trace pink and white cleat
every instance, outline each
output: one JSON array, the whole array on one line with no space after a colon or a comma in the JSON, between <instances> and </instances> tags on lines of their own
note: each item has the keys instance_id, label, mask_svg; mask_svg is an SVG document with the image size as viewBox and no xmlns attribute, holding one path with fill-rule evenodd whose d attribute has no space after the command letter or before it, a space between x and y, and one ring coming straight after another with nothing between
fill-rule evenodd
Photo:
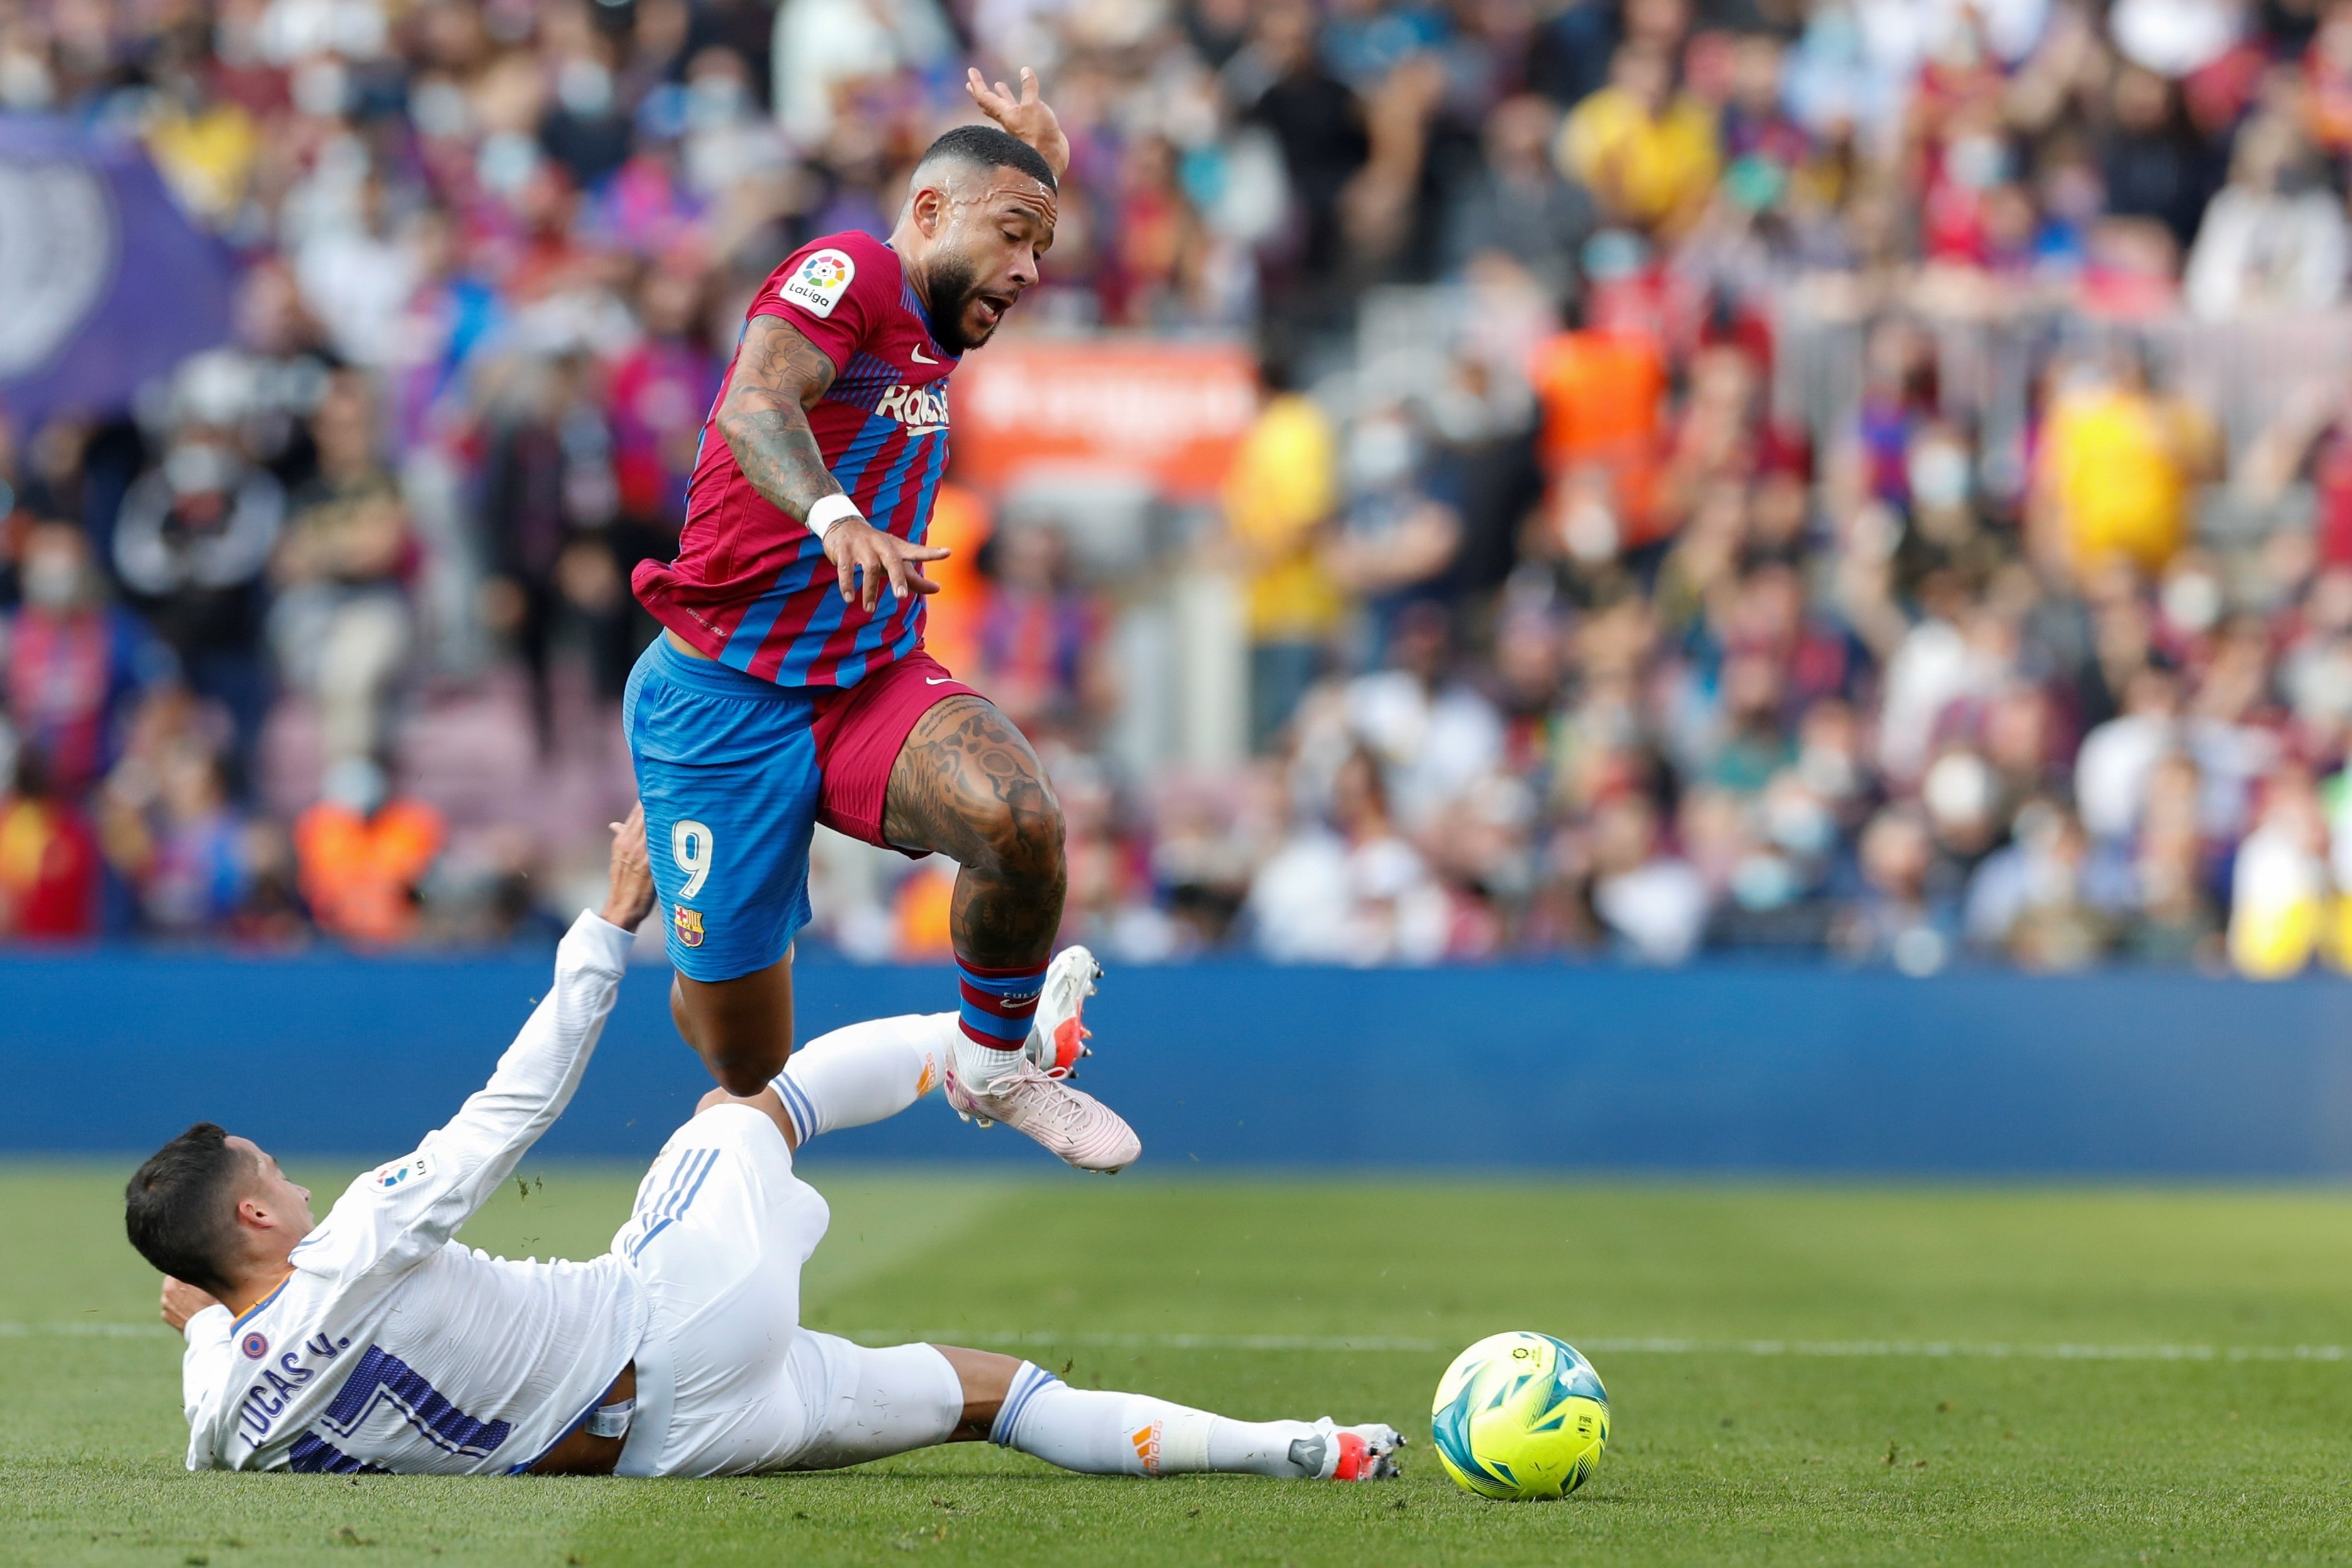
<instances>
[{"instance_id":1,"label":"pink and white cleat","mask_svg":"<svg viewBox=\"0 0 2352 1568\"><path fill-rule=\"evenodd\" d=\"M1079 946L1060 953L1046 971L1031 1033L1021 1052L992 1052L964 1039L958 1039L944 1076L947 1099L960 1116L984 1128L1000 1122L1018 1129L1073 1166L1102 1174L1115 1174L1140 1156L1140 1140L1118 1113L1064 1082L1088 1051L1082 1016L1085 1000L1094 993L1101 969L1090 952Z\"/></svg>"},{"instance_id":2,"label":"pink and white cleat","mask_svg":"<svg viewBox=\"0 0 2352 1568\"><path fill-rule=\"evenodd\" d=\"M1103 969L1087 947L1074 945L1055 956L1044 977L1038 1008L1024 1049L1025 1055L1050 1079L1062 1080L1075 1076L1079 1061L1093 1053L1087 1042L1092 1035L1083 1025L1083 1010L1087 999L1095 994Z\"/></svg>"},{"instance_id":3,"label":"pink and white cleat","mask_svg":"<svg viewBox=\"0 0 2352 1568\"><path fill-rule=\"evenodd\" d=\"M985 1128L998 1122L1016 1128L1072 1166L1101 1174L1115 1174L1140 1156L1140 1140L1122 1118L1088 1094L1045 1075L1025 1054L1017 1054L1015 1066L987 1086L969 1082L959 1073L960 1061L952 1059L945 1073L945 1092L957 1114Z\"/></svg>"},{"instance_id":4,"label":"pink and white cleat","mask_svg":"<svg viewBox=\"0 0 2352 1568\"><path fill-rule=\"evenodd\" d=\"M1397 1479L1402 1471L1400 1450L1407 1440L1392 1427L1377 1424L1339 1427L1328 1416L1314 1423L1318 1436L1293 1440L1288 1457L1307 1479L1339 1481L1362 1481Z\"/></svg>"}]
</instances>

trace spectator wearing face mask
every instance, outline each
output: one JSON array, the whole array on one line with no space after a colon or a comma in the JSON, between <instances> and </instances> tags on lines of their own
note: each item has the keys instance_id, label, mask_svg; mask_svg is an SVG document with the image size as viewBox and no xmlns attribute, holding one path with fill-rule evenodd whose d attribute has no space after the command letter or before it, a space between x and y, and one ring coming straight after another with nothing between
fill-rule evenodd
<instances>
[{"instance_id":1,"label":"spectator wearing face mask","mask_svg":"<svg viewBox=\"0 0 2352 1568\"><path fill-rule=\"evenodd\" d=\"M1318 822L1300 827L1258 872L1247 902L1261 949L1277 961L1374 965L1397 962L1430 963L1444 955L1450 913L1444 893L1420 853L1396 831L1380 767L1369 753L1359 749L1343 760L1332 781L1328 827Z\"/></svg>"},{"instance_id":2,"label":"spectator wearing face mask","mask_svg":"<svg viewBox=\"0 0 2352 1568\"><path fill-rule=\"evenodd\" d=\"M1508 99L1491 114L1485 130L1485 161L1472 169L1447 207L1441 246L1447 267L1458 270L1482 253L1499 252L1519 264L1543 288L1549 299L1564 299L1576 284L1574 260L1599 225L1600 212L1590 192L1558 171L1549 153L1559 115L1543 99L1530 95Z\"/></svg>"},{"instance_id":3,"label":"spectator wearing face mask","mask_svg":"<svg viewBox=\"0 0 2352 1568\"><path fill-rule=\"evenodd\" d=\"M2026 967L2048 971L2079 969L2098 960L2113 936L2111 917L2095 885L2090 842L2078 819L2053 801L2032 800L2017 813L2011 842L1984 860L1968 883L1964 914L1967 936L1981 950L2004 954Z\"/></svg>"},{"instance_id":4,"label":"spectator wearing face mask","mask_svg":"<svg viewBox=\"0 0 2352 1568\"><path fill-rule=\"evenodd\" d=\"M235 730L235 758L240 772L248 777L273 685L263 650L267 570L284 523L285 492L273 476L249 463L236 446L218 433L198 430L185 434L170 447L161 466L134 483L125 499L114 538L115 571L133 601L176 654L190 689L226 708Z\"/></svg>"},{"instance_id":5,"label":"spectator wearing face mask","mask_svg":"<svg viewBox=\"0 0 2352 1568\"><path fill-rule=\"evenodd\" d=\"M1864 889L1838 922L1833 944L1845 957L1861 962L1888 962L1907 974L1928 974L1940 969L1949 960L1957 915L1948 896L1940 896L1936 884L1936 841L1926 820L1915 805L1885 807L1864 831L1858 851Z\"/></svg>"},{"instance_id":6,"label":"spectator wearing face mask","mask_svg":"<svg viewBox=\"0 0 2352 1568\"><path fill-rule=\"evenodd\" d=\"M2341 298L2352 253L2352 226L2347 225L2342 203L2308 165L2308 150L2293 126L2282 118L2263 116L2241 130L2233 152L2230 181L2206 208L2184 274L2184 294L2191 310L2209 319L2228 319L2261 310L2326 309Z\"/></svg>"},{"instance_id":7,"label":"spectator wearing face mask","mask_svg":"<svg viewBox=\"0 0 2352 1568\"><path fill-rule=\"evenodd\" d=\"M1602 804L1595 816L1592 836L1596 875L1592 894L1594 908L1627 956L1648 963L1675 965L1691 957L1705 932L1711 907L1711 893L1697 870L1663 843L1657 810L1644 795L1627 793Z\"/></svg>"},{"instance_id":8,"label":"spectator wearing face mask","mask_svg":"<svg viewBox=\"0 0 2352 1568\"><path fill-rule=\"evenodd\" d=\"M1073 580L1066 538L1057 527L1034 524L1000 534L996 541L996 586L978 630L978 668L993 699L1025 734L1070 733L1082 726L1104 630L1097 605Z\"/></svg>"},{"instance_id":9,"label":"spectator wearing face mask","mask_svg":"<svg viewBox=\"0 0 2352 1568\"><path fill-rule=\"evenodd\" d=\"M2115 73L2099 159L2109 215L2159 224L2178 247L2185 248L2194 236L2201 212L2218 182L2213 155L2189 120L2176 87L2161 74L2141 66L2125 63Z\"/></svg>"},{"instance_id":10,"label":"spectator wearing face mask","mask_svg":"<svg viewBox=\"0 0 2352 1568\"><path fill-rule=\"evenodd\" d=\"M2083 824L2098 841L2122 842L2138 830L2147 800L2148 781L2158 764L2181 746L2179 685L2167 670L2146 665L2132 674L2125 686L2122 713L2092 729L2084 739L2075 762L2075 793Z\"/></svg>"},{"instance_id":11,"label":"spectator wearing face mask","mask_svg":"<svg viewBox=\"0 0 2352 1568\"><path fill-rule=\"evenodd\" d=\"M273 566L279 591L270 622L278 662L290 685L309 693L319 709L323 749L329 762L376 754L383 747L387 695L408 658L414 632L406 584L416 560L407 510L395 480L376 460L373 404L361 378L348 371L331 381L312 423L320 466L318 476L295 494L292 523L280 540Z\"/></svg>"},{"instance_id":12,"label":"spectator wearing face mask","mask_svg":"<svg viewBox=\"0 0 2352 1568\"><path fill-rule=\"evenodd\" d=\"M616 538L621 506L613 431L593 364L585 355L572 352L541 368L517 393L514 405L493 429L486 467L492 620L512 637L531 678L533 713L541 755L551 755L556 740L552 675L559 653L568 643L583 644L598 695L617 705L637 648L630 638L636 612L622 562L626 545Z\"/></svg>"},{"instance_id":13,"label":"spectator wearing face mask","mask_svg":"<svg viewBox=\"0 0 2352 1568\"><path fill-rule=\"evenodd\" d=\"M1536 346L1528 372L1542 410L1537 449L1549 487L1544 512L1561 551L1587 561L1610 559L1625 549L1649 542L1661 472L1665 402L1670 377L1664 347L1634 300L1639 286L1625 277L1596 277L1580 325Z\"/></svg>"},{"instance_id":14,"label":"spectator wearing face mask","mask_svg":"<svg viewBox=\"0 0 2352 1568\"><path fill-rule=\"evenodd\" d=\"M706 413L718 393L723 364L713 356L701 330L703 277L679 261L649 267L638 288L637 304L646 335L614 363L606 384L621 531L631 536L624 571L649 554L667 558L675 549Z\"/></svg>"},{"instance_id":15,"label":"spectator wearing face mask","mask_svg":"<svg viewBox=\"0 0 2352 1568\"><path fill-rule=\"evenodd\" d=\"M1298 259L1304 285L1328 281L1341 259L1341 198L1352 177L1365 165L1370 151L1364 105L1349 86L1328 68L1317 46L1317 16L1311 7L1286 0L1258 11L1250 45L1226 69L1235 85L1255 84L1255 94L1244 89L1247 118L1265 130L1279 147L1287 178L1304 222Z\"/></svg>"},{"instance_id":16,"label":"spectator wearing face mask","mask_svg":"<svg viewBox=\"0 0 2352 1568\"><path fill-rule=\"evenodd\" d=\"M1909 514L1895 559L1899 579L1906 588L1915 587L1933 571L1954 569L1970 580L1988 580L2005 559L2003 545L1984 528L1976 502L1976 468L1973 447L1966 432L1951 421L1924 420L1913 427L1903 460Z\"/></svg>"},{"instance_id":17,"label":"spectator wearing face mask","mask_svg":"<svg viewBox=\"0 0 2352 1568\"><path fill-rule=\"evenodd\" d=\"M1502 719L1487 697L1454 670L1454 628L1444 610L1433 602L1417 602L1400 612L1385 652L1387 667L1360 675L1341 688L1337 714L1350 742L1377 761L1382 769L1383 810L1409 833L1432 831L1501 762L1506 738ZM1335 738L1321 723L1302 721L1302 749L1336 748Z\"/></svg>"},{"instance_id":18,"label":"spectator wearing face mask","mask_svg":"<svg viewBox=\"0 0 2352 1568\"><path fill-rule=\"evenodd\" d=\"M252 828L232 804L223 765L208 748L185 739L163 747L149 768L123 769L139 777L111 780L100 802L101 836L108 860L134 900L140 925L149 931L187 937L226 928L241 914L252 884L256 839Z\"/></svg>"},{"instance_id":19,"label":"spectator wearing face mask","mask_svg":"<svg viewBox=\"0 0 2352 1568\"><path fill-rule=\"evenodd\" d=\"M821 147L835 130L836 110L847 89L866 78L885 77L903 66L918 68L940 67L956 46L956 36L932 0L788 0L775 8L772 93L777 118L787 134L803 148ZM1020 9L987 1L981 7L982 21L1001 26L1004 13Z\"/></svg>"},{"instance_id":20,"label":"spectator wearing face mask","mask_svg":"<svg viewBox=\"0 0 2352 1568\"><path fill-rule=\"evenodd\" d=\"M1359 419L1349 432L1341 455L1345 497L1326 559L1333 580L1361 602L1366 616L1364 663L1381 664L1399 617L1412 605L1444 600L1449 571L1463 545L1463 523L1457 507L1433 493L1424 467L1424 440L1408 408L1391 403Z\"/></svg>"},{"instance_id":21,"label":"spectator wearing face mask","mask_svg":"<svg viewBox=\"0 0 2352 1568\"><path fill-rule=\"evenodd\" d=\"M72 525L45 520L26 531L19 573L23 604L14 614L0 615L0 690L8 719L24 743L44 758L48 781L68 798L84 793L112 762L123 717L139 693L169 679L174 672L171 654L135 616L108 602L84 534Z\"/></svg>"}]
</instances>

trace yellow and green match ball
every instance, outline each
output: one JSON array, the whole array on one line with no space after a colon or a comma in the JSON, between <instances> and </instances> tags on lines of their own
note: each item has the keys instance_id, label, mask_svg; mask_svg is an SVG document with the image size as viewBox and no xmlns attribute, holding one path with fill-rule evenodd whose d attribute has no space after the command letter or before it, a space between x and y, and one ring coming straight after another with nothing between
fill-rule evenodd
<instances>
[{"instance_id":1,"label":"yellow and green match ball","mask_svg":"<svg viewBox=\"0 0 2352 1568\"><path fill-rule=\"evenodd\" d=\"M1487 1498L1508 1500L1557 1500L1574 1490L1591 1476L1605 1449L1611 1427L1607 1393L1592 1366L1576 1349L1558 1338L1533 1332L1509 1332L1483 1338L1460 1354L1440 1380L1433 1407L1433 1444L1442 1465L1459 1486Z\"/></svg>"}]
</instances>

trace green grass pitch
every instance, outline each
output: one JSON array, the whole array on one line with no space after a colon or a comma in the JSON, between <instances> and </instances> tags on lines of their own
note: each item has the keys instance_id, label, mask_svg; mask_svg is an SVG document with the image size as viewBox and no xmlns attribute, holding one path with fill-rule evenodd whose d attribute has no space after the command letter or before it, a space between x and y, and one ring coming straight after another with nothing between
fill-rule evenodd
<instances>
[{"instance_id":1,"label":"green grass pitch","mask_svg":"<svg viewBox=\"0 0 2352 1568\"><path fill-rule=\"evenodd\" d=\"M804 1169L833 1203L834 1228L807 1278L807 1320L835 1332L1011 1345L1084 1383L1148 1391L1238 1415L1387 1419L1420 1437L1401 1485L1321 1488L1224 1477L1143 1481L1072 1477L982 1444L907 1457L852 1473L707 1482L185 1475L174 1340L152 1324L154 1280L121 1241L114 1166L0 1165L0 1563L205 1565L834 1563L1110 1564L2302 1563L2352 1560L2352 1364L2327 1351L2352 1341L2352 1199L2332 1192L1648 1186L1558 1180L1104 1181L828 1170L820 1150ZM1454 1348L1506 1327L1542 1328L1586 1346L1612 1392L1615 1441L1591 1485L1559 1505L1488 1504L1454 1490L1426 1450L1428 1397ZM513 1254L594 1253L622 1218L633 1184L627 1172L529 1166L467 1237ZM311 1166L307 1178L337 1191L349 1172Z\"/></svg>"}]
</instances>

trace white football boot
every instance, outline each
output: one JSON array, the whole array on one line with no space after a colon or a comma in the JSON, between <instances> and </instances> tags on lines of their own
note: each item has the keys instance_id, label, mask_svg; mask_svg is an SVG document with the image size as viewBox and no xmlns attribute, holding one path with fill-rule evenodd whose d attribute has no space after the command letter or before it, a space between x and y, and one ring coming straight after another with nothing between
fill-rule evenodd
<instances>
[{"instance_id":1,"label":"white football boot","mask_svg":"<svg viewBox=\"0 0 2352 1568\"><path fill-rule=\"evenodd\" d=\"M984 1128L1000 1122L1019 1130L1075 1167L1103 1174L1116 1174L1140 1155L1140 1141L1127 1123L1108 1106L1061 1081L1087 1051L1082 1017L1084 1001L1093 993L1099 967L1087 949L1074 946L1057 956L1047 970L1030 1038L1019 1052L996 1052L959 1034L945 1073L945 1094L958 1115Z\"/></svg>"},{"instance_id":2,"label":"white football boot","mask_svg":"<svg viewBox=\"0 0 2352 1568\"><path fill-rule=\"evenodd\" d=\"M1339 1481L1362 1481L1396 1479L1402 1474L1401 1449L1407 1440L1391 1427L1377 1424L1340 1427L1326 1416L1315 1423L1318 1436L1292 1440L1287 1457L1306 1479Z\"/></svg>"},{"instance_id":3,"label":"white football boot","mask_svg":"<svg viewBox=\"0 0 2352 1568\"><path fill-rule=\"evenodd\" d=\"M1055 956L1044 978L1039 1004L1024 1052L1047 1077L1059 1081L1076 1076L1078 1061L1093 1053L1086 1042L1092 1035L1083 1025L1084 1002L1095 993L1103 969L1087 947L1076 945Z\"/></svg>"}]
</instances>

